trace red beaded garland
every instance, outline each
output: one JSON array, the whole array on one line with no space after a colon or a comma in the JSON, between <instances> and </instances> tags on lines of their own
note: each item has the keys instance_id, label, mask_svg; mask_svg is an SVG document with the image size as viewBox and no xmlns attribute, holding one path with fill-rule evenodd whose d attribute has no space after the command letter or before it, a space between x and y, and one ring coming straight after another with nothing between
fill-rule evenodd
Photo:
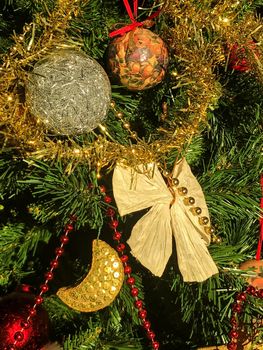
<instances>
[{"instance_id":1,"label":"red beaded garland","mask_svg":"<svg viewBox=\"0 0 263 350\"><path fill-rule=\"evenodd\" d=\"M46 284L44 284L40 286L41 291L42 293L46 293L49 289L48 285Z\"/></svg>"},{"instance_id":2,"label":"red beaded garland","mask_svg":"<svg viewBox=\"0 0 263 350\"><path fill-rule=\"evenodd\" d=\"M110 218L109 227L114 230L113 236L113 240L118 242L116 249L119 253L121 259L124 266L124 272L127 276L126 282L130 287L130 292L132 296L136 299L134 303L135 308L138 310L138 316L141 320L143 328L147 331L147 337L151 340L153 349L159 349L159 343L154 340L155 336L154 332L150 330L151 324L147 319L146 321L147 311L143 309L142 310L143 304L142 300L138 299L139 290L134 285L136 280L131 275L132 270L131 266L127 265L128 260L129 260L128 256L123 253L126 247L123 243L120 242L122 235L117 229L119 225L119 221L114 218L115 210L109 207L106 211L106 215ZM111 197L105 195L103 200L107 203L111 203L112 201ZM106 190L101 191L106 193Z\"/></svg>"},{"instance_id":3,"label":"red beaded garland","mask_svg":"<svg viewBox=\"0 0 263 350\"><path fill-rule=\"evenodd\" d=\"M100 185L100 191L103 193L107 192L106 191L106 187L104 185Z\"/></svg>"},{"instance_id":4,"label":"red beaded garland","mask_svg":"<svg viewBox=\"0 0 263 350\"><path fill-rule=\"evenodd\" d=\"M53 269L57 268L59 264L58 260L52 260L50 264L50 265Z\"/></svg>"},{"instance_id":5,"label":"red beaded garland","mask_svg":"<svg viewBox=\"0 0 263 350\"><path fill-rule=\"evenodd\" d=\"M38 305L42 304L44 300L43 299L41 296L37 296L35 299L35 303Z\"/></svg>"},{"instance_id":6,"label":"red beaded garland","mask_svg":"<svg viewBox=\"0 0 263 350\"><path fill-rule=\"evenodd\" d=\"M159 349L160 344L158 344L160 343L156 341L152 343L153 349L157 349L155 350Z\"/></svg>"},{"instance_id":7,"label":"red beaded garland","mask_svg":"<svg viewBox=\"0 0 263 350\"><path fill-rule=\"evenodd\" d=\"M148 331L147 333L147 337L150 339L154 339L155 337L155 333L152 331Z\"/></svg>"},{"instance_id":8,"label":"red beaded garland","mask_svg":"<svg viewBox=\"0 0 263 350\"><path fill-rule=\"evenodd\" d=\"M126 247L125 244L121 243L116 247L116 249L118 252L122 252Z\"/></svg>"},{"instance_id":9,"label":"red beaded garland","mask_svg":"<svg viewBox=\"0 0 263 350\"><path fill-rule=\"evenodd\" d=\"M237 326L237 320L233 315L230 320L231 325L236 326Z\"/></svg>"},{"instance_id":10,"label":"red beaded garland","mask_svg":"<svg viewBox=\"0 0 263 350\"><path fill-rule=\"evenodd\" d=\"M45 278L48 280L52 280L53 278L54 277L52 272L50 271L45 274Z\"/></svg>"},{"instance_id":11,"label":"red beaded garland","mask_svg":"<svg viewBox=\"0 0 263 350\"><path fill-rule=\"evenodd\" d=\"M243 292L242 292L238 294L236 298L238 301L245 301L246 299L246 294Z\"/></svg>"},{"instance_id":12,"label":"red beaded garland","mask_svg":"<svg viewBox=\"0 0 263 350\"><path fill-rule=\"evenodd\" d=\"M120 232L116 231L113 236L113 239L119 241L120 240L122 236Z\"/></svg>"},{"instance_id":13,"label":"red beaded garland","mask_svg":"<svg viewBox=\"0 0 263 350\"><path fill-rule=\"evenodd\" d=\"M23 321L23 323L22 321L20 325L22 326L20 327L26 329L30 327L30 323L28 322Z\"/></svg>"},{"instance_id":14,"label":"red beaded garland","mask_svg":"<svg viewBox=\"0 0 263 350\"><path fill-rule=\"evenodd\" d=\"M109 204L109 203L113 202L112 201L111 197L106 195L104 198L104 202Z\"/></svg>"},{"instance_id":15,"label":"red beaded garland","mask_svg":"<svg viewBox=\"0 0 263 350\"><path fill-rule=\"evenodd\" d=\"M35 300L34 305L30 308L28 317L27 317L26 321L22 321L20 325L21 329L14 334L14 343L6 348L6 350L16 350L16 344L24 340L24 331L30 327L31 319L36 316L37 310L36 310L39 305L43 303L44 299L43 300L42 294L46 293L49 289L47 283L53 279L53 269L57 268L59 264L58 260L61 255L63 255L64 251L63 246L69 242L68 233L74 229L73 223L78 219L75 215L71 215L70 218L71 222L66 225L64 229L64 235L62 235L60 239L61 245L55 251L56 255L55 259L50 262L51 269L45 274L46 282L40 286L40 293L36 296Z\"/></svg>"},{"instance_id":16,"label":"red beaded garland","mask_svg":"<svg viewBox=\"0 0 263 350\"><path fill-rule=\"evenodd\" d=\"M247 293L251 295L255 295L256 291L256 288L254 287L255 286L249 285L246 290Z\"/></svg>"},{"instance_id":17,"label":"red beaded garland","mask_svg":"<svg viewBox=\"0 0 263 350\"><path fill-rule=\"evenodd\" d=\"M127 274L131 274L132 270L130 266L129 267L128 265L124 267L124 273Z\"/></svg>"},{"instance_id":18,"label":"red beaded garland","mask_svg":"<svg viewBox=\"0 0 263 350\"><path fill-rule=\"evenodd\" d=\"M63 237L62 235L60 239L61 243L66 244L68 243L69 239L70 238L66 235L63 235Z\"/></svg>"},{"instance_id":19,"label":"red beaded garland","mask_svg":"<svg viewBox=\"0 0 263 350\"><path fill-rule=\"evenodd\" d=\"M151 326L151 325L150 321L146 320L143 322L143 327L147 330L149 330Z\"/></svg>"},{"instance_id":20,"label":"red beaded garland","mask_svg":"<svg viewBox=\"0 0 263 350\"><path fill-rule=\"evenodd\" d=\"M67 224L66 227L66 231L72 231L74 228L73 224Z\"/></svg>"},{"instance_id":21,"label":"red beaded garland","mask_svg":"<svg viewBox=\"0 0 263 350\"><path fill-rule=\"evenodd\" d=\"M141 309L143 305L143 301L138 299L139 300L136 300L134 304L137 309Z\"/></svg>"},{"instance_id":22,"label":"red beaded garland","mask_svg":"<svg viewBox=\"0 0 263 350\"><path fill-rule=\"evenodd\" d=\"M108 208L106 212L106 215L110 217L113 217L115 214L115 210L111 208Z\"/></svg>"},{"instance_id":23,"label":"red beaded garland","mask_svg":"<svg viewBox=\"0 0 263 350\"><path fill-rule=\"evenodd\" d=\"M36 310L37 309L33 308L32 309L31 308L29 312L31 317L34 317L36 314Z\"/></svg>"},{"instance_id":24,"label":"red beaded garland","mask_svg":"<svg viewBox=\"0 0 263 350\"><path fill-rule=\"evenodd\" d=\"M240 304L234 304L232 308L234 309L232 310L238 313L240 313L242 310L242 305Z\"/></svg>"},{"instance_id":25,"label":"red beaded garland","mask_svg":"<svg viewBox=\"0 0 263 350\"><path fill-rule=\"evenodd\" d=\"M110 224L110 227L114 229L115 228L117 228L119 224L118 220L112 220Z\"/></svg>"},{"instance_id":26,"label":"red beaded garland","mask_svg":"<svg viewBox=\"0 0 263 350\"><path fill-rule=\"evenodd\" d=\"M14 335L14 339L18 342L20 342L24 339L24 335L21 331L17 331Z\"/></svg>"},{"instance_id":27,"label":"red beaded garland","mask_svg":"<svg viewBox=\"0 0 263 350\"><path fill-rule=\"evenodd\" d=\"M237 350L237 344L236 343L232 343L232 342L227 345L228 350Z\"/></svg>"},{"instance_id":28,"label":"red beaded garland","mask_svg":"<svg viewBox=\"0 0 263 350\"><path fill-rule=\"evenodd\" d=\"M139 311L138 314L139 318L144 319L145 319L147 315L147 311L143 309Z\"/></svg>"},{"instance_id":29,"label":"red beaded garland","mask_svg":"<svg viewBox=\"0 0 263 350\"><path fill-rule=\"evenodd\" d=\"M138 296L139 292L138 288L134 287L133 287L130 292L131 292L131 295L134 296Z\"/></svg>"},{"instance_id":30,"label":"red beaded garland","mask_svg":"<svg viewBox=\"0 0 263 350\"><path fill-rule=\"evenodd\" d=\"M128 277L126 281L127 284L130 285L134 285L135 283L135 278L131 277Z\"/></svg>"},{"instance_id":31,"label":"red beaded garland","mask_svg":"<svg viewBox=\"0 0 263 350\"><path fill-rule=\"evenodd\" d=\"M231 332L230 330L229 336L233 338L238 338L239 334L237 331L233 330Z\"/></svg>"},{"instance_id":32,"label":"red beaded garland","mask_svg":"<svg viewBox=\"0 0 263 350\"><path fill-rule=\"evenodd\" d=\"M238 316L241 312L243 309L243 304L246 302L247 298L247 294L248 294L254 297L262 297L259 295L263 294L263 290L261 289L256 289L253 285L249 285L244 292L237 293L235 297L235 301L232 305L232 314L230 319L231 329L229 333L229 337L230 339L228 344L227 345L227 349L230 350L237 350L238 346L238 342L237 340L239 336L238 327Z\"/></svg>"},{"instance_id":33,"label":"red beaded garland","mask_svg":"<svg viewBox=\"0 0 263 350\"><path fill-rule=\"evenodd\" d=\"M120 258L123 263L126 263L128 260L129 259L127 255L122 255L121 258Z\"/></svg>"},{"instance_id":34,"label":"red beaded garland","mask_svg":"<svg viewBox=\"0 0 263 350\"><path fill-rule=\"evenodd\" d=\"M64 252L64 249L61 247L60 247L56 249L55 252L58 257L62 256Z\"/></svg>"}]
</instances>

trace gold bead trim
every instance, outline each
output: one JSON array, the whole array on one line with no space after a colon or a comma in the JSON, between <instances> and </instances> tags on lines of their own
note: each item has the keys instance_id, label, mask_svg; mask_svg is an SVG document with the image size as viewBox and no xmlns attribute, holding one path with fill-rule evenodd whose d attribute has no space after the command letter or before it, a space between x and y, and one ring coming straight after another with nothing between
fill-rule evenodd
<instances>
[{"instance_id":1,"label":"gold bead trim","mask_svg":"<svg viewBox=\"0 0 263 350\"><path fill-rule=\"evenodd\" d=\"M168 182L178 188L176 188L173 192L177 191L180 196L185 196L183 200L184 205L190 207L189 209L191 213L195 216L198 216L198 221L200 225L204 227L205 232L211 236L211 242L214 243L218 244L222 242L221 238L215 235L215 228L209 225L210 221L208 217L204 216L200 216L202 215L202 209L199 207L194 205L196 202L195 198L190 196L191 197L186 197L188 193L188 189L185 187L178 187L180 182L177 178L173 178L173 179L168 178Z\"/></svg>"}]
</instances>

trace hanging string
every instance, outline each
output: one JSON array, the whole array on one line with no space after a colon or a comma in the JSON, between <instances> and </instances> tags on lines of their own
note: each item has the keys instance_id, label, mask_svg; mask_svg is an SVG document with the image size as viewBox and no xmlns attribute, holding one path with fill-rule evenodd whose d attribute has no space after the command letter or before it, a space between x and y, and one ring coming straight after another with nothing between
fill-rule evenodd
<instances>
[{"instance_id":1,"label":"hanging string","mask_svg":"<svg viewBox=\"0 0 263 350\"><path fill-rule=\"evenodd\" d=\"M261 175L260 183L261 187L262 196L260 202L260 233L257 250L256 255L256 260L260 260L261 256L263 240L263 175Z\"/></svg>"},{"instance_id":2,"label":"hanging string","mask_svg":"<svg viewBox=\"0 0 263 350\"><path fill-rule=\"evenodd\" d=\"M138 27L145 25L145 21L151 20L156 17L158 16L161 11L161 9L155 12L144 21L140 22L136 20L138 12L138 0L133 0L133 12L132 10L128 0L123 0L126 10L132 23L128 25L114 31L109 34L109 37L112 38L119 35L123 35L128 32L133 30Z\"/></svg>"}]
</instances>

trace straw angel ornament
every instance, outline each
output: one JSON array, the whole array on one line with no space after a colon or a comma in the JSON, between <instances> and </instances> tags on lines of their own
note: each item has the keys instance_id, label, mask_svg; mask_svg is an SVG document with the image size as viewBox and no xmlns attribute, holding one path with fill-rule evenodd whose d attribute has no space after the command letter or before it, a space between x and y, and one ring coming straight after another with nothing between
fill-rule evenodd
<instances>
[{"instance_id":1,"label":"straw angel ornament","mask_svg":"<svg viewBox=\"0 0 263 350\"><path fill-rule=\"evenodd\" d=\"M185 282L201 282L218 273L218 269L208 251L207 246L210 242L209 214L202 189L184 158L175 164L169 186L165 182L155 163L139 166L137 171L127 166L116 165L113 176L113 190L118 209L121 216L144 209L150 208L148 212L136 223L132 230L128 243L131 248L131 253L148 269L156 276L161 276L172 253L172 239L175 238L178 264L180 271Z\"/></svg>"}]
</instances>

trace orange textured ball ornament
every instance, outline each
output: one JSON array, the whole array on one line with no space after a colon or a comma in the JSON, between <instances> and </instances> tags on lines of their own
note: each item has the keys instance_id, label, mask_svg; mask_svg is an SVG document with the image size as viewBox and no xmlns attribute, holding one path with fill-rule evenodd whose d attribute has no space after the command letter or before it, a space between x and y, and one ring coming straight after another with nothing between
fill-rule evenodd
<instances>
[{"instance_id":1,"label":"orange textured ball ornament","mask_svg":"<svg viewBox=\"0 0 263 350\"><path fill-rule=\"evenodd\" d=\"M108 71L112 81L121 84L130 90L142 90L150 88L160 83L164 77L168 62L168 51L165 44L161 38L150 30L142 28L137 28L119 37L118 37L109 45L108 52Z\"/></svg>"},{"instance_id":2,"label":"orange textured ball ornament","mask_svg":"<svg viewBox=\"0 0 263 350\"><path fill-rule=\"evenodd\" d=\"M245 262L241 264L239 268L242 270L246 270L248 275L249 275L247 279L250 285L260 289L263 288L263 260L257 260L253 259Z\"/></svg>"}]
</instances>

